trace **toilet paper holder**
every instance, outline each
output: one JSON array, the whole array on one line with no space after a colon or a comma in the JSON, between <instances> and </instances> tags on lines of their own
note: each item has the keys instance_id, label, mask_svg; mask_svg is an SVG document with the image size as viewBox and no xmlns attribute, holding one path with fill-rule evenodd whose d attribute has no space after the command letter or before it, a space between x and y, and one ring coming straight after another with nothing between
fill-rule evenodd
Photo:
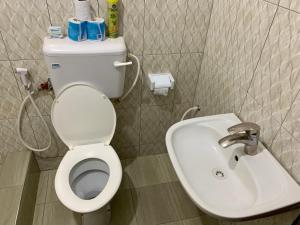
<instances>
[{"instance_id":1,"label":"toilet paper holder","mask_svg":"<svg viewBox=\"0 0 300 225\"><path fill-rule=\"evenodd\" d=\"M147 82L149 87L151 91L155 91L155 89L164 89L162 88L174 89L175 81L171 73L149 73L147 77Z\"/></svg>"}]
</instances>

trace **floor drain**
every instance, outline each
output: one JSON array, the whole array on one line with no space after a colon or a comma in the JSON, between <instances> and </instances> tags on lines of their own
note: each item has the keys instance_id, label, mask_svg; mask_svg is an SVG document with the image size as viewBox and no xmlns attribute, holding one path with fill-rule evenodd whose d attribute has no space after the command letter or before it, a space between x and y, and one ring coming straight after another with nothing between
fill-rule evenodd
<instances>
[{"instance_id":1,"label":"floor drain","mask_svg":"<svg viewBox=\"0 0 300 225\"><path fill-rule=\"evenodd\" d=\"M218 168L214 168L212 171L212 172L215 178L216 177L218 179L223 179L221 180L226 179L226 175L224 171L222 169Z\"/></svg>"}]
</instances>

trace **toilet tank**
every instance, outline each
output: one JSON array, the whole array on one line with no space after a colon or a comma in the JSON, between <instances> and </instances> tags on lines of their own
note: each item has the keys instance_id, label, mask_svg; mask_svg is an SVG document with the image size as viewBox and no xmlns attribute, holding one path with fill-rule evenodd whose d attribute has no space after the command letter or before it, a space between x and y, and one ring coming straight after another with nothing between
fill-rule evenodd
<instances>
[{"instance_id":1,"label":"toilet tank","mask_svg":"<svg viewBox=\"0 0 300 225\"><path fill-rule=\"evenodd\" d=\"M45 38L44 40L43 51L47 65L50 77L53 87L55 95L57 95L66 87L70 85L79 83L91 85L102 92L110 98L115 98L119 97L123 94L125 74L125 67L119 67L117 68L113 65L115 61L125 62L126 58L126 48L123 36L115 39L107 39L104 41L88 41L77 42L73 41L68 38L58 39Z\"/></svg>"}]
</instances>

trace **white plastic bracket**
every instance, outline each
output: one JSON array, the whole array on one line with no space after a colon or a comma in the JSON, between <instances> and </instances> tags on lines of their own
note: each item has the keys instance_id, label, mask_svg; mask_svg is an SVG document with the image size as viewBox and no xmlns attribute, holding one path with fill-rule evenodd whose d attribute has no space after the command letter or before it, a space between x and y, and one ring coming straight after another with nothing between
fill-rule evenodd
<instances>
[{"instance_id":1,"label":"white plastic bracket","mask_svg":"<svg viewBox=\"0 0 300 225\"><path fill-rule=\"evenodd\" d=\"M119 68L117 67L122 67L132 65L132 61L126 62L122 62L116 61L113 63L114 67Z\"/></svg>"},{"instance_id":2,"label":"white plastic bracket","mask_svg":"<svg viewBox=\"0 0 300 225\"><path fill-rule=\"evenodd\" d=\"M155 77L160 76L160 77L164 77L164 79L169 80L169 85L166 87L172 90L173 88L174 90L175 82L175 81L171 73L163 73L155 74L149 73L147 79L148 85L151 91L155 91L154 90L156 87L155 81Z\"/></svg>"}]
</instances>

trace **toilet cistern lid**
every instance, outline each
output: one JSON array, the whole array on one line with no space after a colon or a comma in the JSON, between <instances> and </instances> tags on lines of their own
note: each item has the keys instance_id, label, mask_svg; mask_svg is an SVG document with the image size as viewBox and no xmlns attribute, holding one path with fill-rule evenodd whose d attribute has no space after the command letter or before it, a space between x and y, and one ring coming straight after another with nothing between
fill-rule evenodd
<instances>
[{"instance_id":1,"label":"toilet cistern lid","mask_svg":"<svg viewBox=\"0 0 300 225\"><path fill-rule=\"evenodd\" d=\"M109 99L101 92L90 86L81 84L79 85L73 85L66 88L57 96L52 105L51 117L54 128L64 143L71 148L80 145L99 143L109 144L114 134L116 123L116 113L114 107Z\"/></svg>"}]
</instances>

